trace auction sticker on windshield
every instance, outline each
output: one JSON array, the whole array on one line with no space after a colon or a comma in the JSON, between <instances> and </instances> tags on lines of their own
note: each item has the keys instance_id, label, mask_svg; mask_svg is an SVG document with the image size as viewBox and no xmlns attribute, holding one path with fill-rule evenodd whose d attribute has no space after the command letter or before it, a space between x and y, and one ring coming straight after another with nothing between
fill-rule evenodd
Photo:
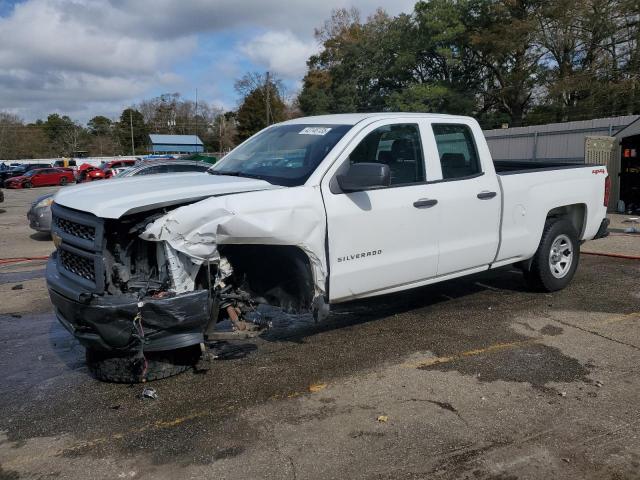
<instances>
[{"instance_id":1,"label":"auction sticker on windshield","mask_svg":"<svg viewBox=\"0 0 640 480\"><path fill-rule=\"evenodd\" d=\"M299 132L299 134L304 135L324 135L329 132L332 128L322 127L307 127L305 128Z\"/></svg>"}]
</instances>

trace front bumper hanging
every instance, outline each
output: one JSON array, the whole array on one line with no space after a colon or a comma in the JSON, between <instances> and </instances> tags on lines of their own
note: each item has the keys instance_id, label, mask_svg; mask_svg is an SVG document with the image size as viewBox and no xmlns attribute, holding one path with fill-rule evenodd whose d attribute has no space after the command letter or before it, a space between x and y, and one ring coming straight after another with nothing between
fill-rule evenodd
<instances>
[{"instance_id":1,"label":"front bumper hanging","mask_svg":"<svg viewBox=\"0 0 640 480\"><path fill-rule=\"evenodd\" d=\"M139 341L135 334L133 321L137 314L141 313L145 334L144 351L155 351L176 349L204 342L203 332L209 321L209 294L205 289L165 298L145 299L140 306L138 300L132 296L100 296L78 291L78 286L58 273L56 252L50 258L47 265L47 281L51 300L55 308L56 316L63 326L68 330L86 347L98 350L133 352L139 350Z\"/></svg>"}]
</instances>

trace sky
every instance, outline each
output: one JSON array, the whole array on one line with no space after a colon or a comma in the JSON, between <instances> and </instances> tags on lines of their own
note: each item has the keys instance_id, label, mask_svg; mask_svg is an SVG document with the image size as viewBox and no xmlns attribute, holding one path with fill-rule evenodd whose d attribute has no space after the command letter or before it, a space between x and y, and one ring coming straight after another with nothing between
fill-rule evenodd
<instances>
[{"instance_id":1,"label":"sky","mask_svg":"<svg viewBox=\"0 0 640 480\"><path fill-rule=\"evenodd\" d=\"M393 14L412 11L414 0L44 0L0 0L0 110L15 113L28 122L52 113L64 114L84 123L96 114L115 118L126 107L163 93L178 92L185 98L194 100L197 88L199 101L227 109L237 108L238 97L233 88L234 80L251 71L270 71L282 78L290 95L300 88L308 57L320 49L312 33L330 17L332 9L357 7L363 19L380 7Z\"/></svg>"}]
</instances>

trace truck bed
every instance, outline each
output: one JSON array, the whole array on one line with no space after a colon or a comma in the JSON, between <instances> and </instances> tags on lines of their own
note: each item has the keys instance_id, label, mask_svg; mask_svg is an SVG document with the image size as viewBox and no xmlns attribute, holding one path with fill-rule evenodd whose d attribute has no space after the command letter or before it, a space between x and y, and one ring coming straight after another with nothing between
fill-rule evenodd
<instances>
[{"instance_id":1,"label":"truck bed","mask_svg":"<svg viewBox=\"0 0 640 480\"><path fill-rule=\"evenodd\" d=\"M505 161L495 160L493 161L497 175L509 175L526 173L543 171L567 169L592 167L592 165L581 163L555 162L527 161Z\"/></svg>"}]
</instances>

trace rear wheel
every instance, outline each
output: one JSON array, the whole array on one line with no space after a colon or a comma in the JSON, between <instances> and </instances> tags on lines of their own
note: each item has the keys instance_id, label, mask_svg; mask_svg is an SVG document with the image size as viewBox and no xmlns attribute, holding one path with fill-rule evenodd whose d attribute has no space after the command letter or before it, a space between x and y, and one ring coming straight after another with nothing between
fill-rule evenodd
<instances>
[{"instance_id":1,"label":"rear wheel","mask_svg":"<svg viewBox=\"0 0 640 480\"><path fill-rule=\"evenodd\" d=\"M168 351L145 353L145 359L132 355L123 356L107 352L102 352L91 349L86 349L86 360L89 370L95 378L102 381L120 383L139 383L143 381L153 381L179 374L193 367L200 357L200 349L199 344L191 347ZM146 374L144 368L144 359L147 363Z\"/></svg>"},{"instance_id":2,"label":"rear wheel","mask_svg":"<svg viewBox=\"0 0 640 480\"><path fill-rule=\"evenodd\" d=\"M65 186L68 182L68 179L66 177L62 177L59 182L60 187L61 186Z\"/></svg>"},{"instance_id":3,"label":"rear wheel","mask_svg":"<svg viewBox=\"0 0 640 480\"><path fill-rule=\"evenodd\" d=\"M563 289L570 283L578 266L580 253L577 233L572 223L565 219L547 219L540 243L529 269L524 271L525 279L531 288L536 290L550 292Z\"/></svg>"}]
</instances>

